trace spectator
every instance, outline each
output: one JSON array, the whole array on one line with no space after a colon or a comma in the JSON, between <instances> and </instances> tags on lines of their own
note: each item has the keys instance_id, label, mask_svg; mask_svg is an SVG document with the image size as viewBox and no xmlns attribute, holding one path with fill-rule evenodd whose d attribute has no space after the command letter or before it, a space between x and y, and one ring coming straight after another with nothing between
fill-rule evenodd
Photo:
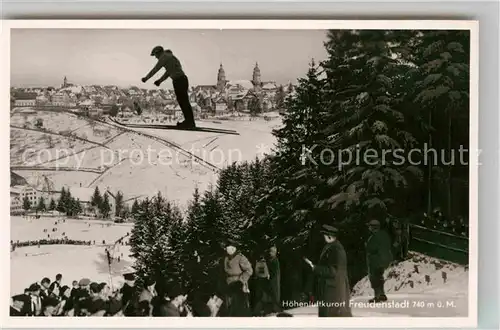
<instances>
[{"instance_id":1,"label":"spectator","mask_svg":"<svg viewBox=\"0 0 500 330\"><path fill-rule=\"evenodd\" d=\"M380 229L380 222L377 220L372 220L368 223L368 227L371 234L366 243L366 258L370 282L374 292L374 298L369 300L371 302L378 302L387 300L384 290L384 271L392 261L392 252L390 238L386 232Z\"/></svg>"},{"instance_id":2,"label":"spectator","mask_svg":"<svg viewBox=\"0 0 500 330\"><path fill-rule=\"evenodd\" d=\"M153 303L153 307L152 316L159 317L181 317L181 307L185 302L188 296L183 295L179 287L175 286L171 286L164 295L160 296L154 297Z\"/></svg>"},{"instance_id":3,"label":"spectator","mask_svg":"<svg viewBox=\"0 0 500 330\"><path fill-rule=\"evenodd\" d=\"M47 297L43 302L43 307L42 316L50 317L54 316L57 309L57 305L59 304L59 301L56 299L52 297Z\"/></svg>"},{"instance_id":4,"label":"spectator","mask_svg":"<svg viewBox=\"0 0 500 330\"><path fill-rule=\"evenodd\" d=\"M270 285L272 305L273 312L278 312L282 311L281 305L280 290L281 281L280 266L279 260L277 256L278 252L276 246L272 246L269 251L270 257L268 264L269 268L270 280Z\"/></svg>"},{"instance_id":5,"label":"spectator","mask_svg":"<svg viewBox=\"0 0 500 330\"><path fill-rule=\"evenodd\" d=\"M250 310L248 298L249 291L248 282L253 273L252 266L246 257L236 249L234 242L230 242L226 247L226 252L227 254L224 258L223 265L224 263L225 281L226 287L224 291L229 292L224 300L226 305L225 307L229 309L233 300L231 294L235 294L235 285L231 286L232 283L237 282L241 282L241 287L246 306L246 310Z\"/></svg>"},{"instance_id":6,"label":"spectator","mask_svg":"<svg viewBox=\"0 0 500 330\"><path fill-rule=\"evenodd\" d=\"M255 302L254 307L253 314L257 316L261 316L265 315L266 310L266 303L270 301L270 295L269 280L270 276L266 261L263 254L256 263L254 276L255 276L254 286L255 290Z\"/></svg>"},{"instance_id":7,"label":"spectator","mask_svg":"<svg viewBox=\"0 0 500 330\"><path fill-rule=\"evenodd\" d=\"M49 288L51 283L49 278L46 277L42 279L40 283L41 283L40 298L41 296L42 301L48 297L49 297L50 293Z\"/></svg>"},{"instance_id":8,"label":"spectator","mask_svg":"<svg viewBox=\"0 0 500 330\"><path fill-rule=\"evenodd\" d=\"M321 232L323 236L325 244L322 250L316 265L307 259L305 259L312 269L317 283L315 295L320 303L325 304L318 307L318 317L351 317L350 296L350 291L347 267L347 256L344 248L337 238L337 228L329 225L323 225Z\"/></svg>"},{"instance_id":9,"label":"spectator","mask_svg":"<svg viewBox=\"0 0 500 330\"><path fill-rule=\"evenodd\" d=\"M125 316L134 316L138 309L139 297L138 297L135 285L135 273L128 273L124 274L124 278L125 282L121 290L122 298L122 303L124 307L123 311Z\"/></svg>"},{"instance_id":10,"label":"spectator","mask_svg":"<svg viewBox=\"0 0 500 330\"><path fill-rule=\"evenodd\" d=\"M49 292L50 294L54 293L57 296L59 296L61 287L62 278L62 274L57 274L55 278L55 281L51 284L49 288Z\"/></svg>"},{"instance_id":11,"label":"spectator","mask_svg":"<svg viewBox=\"0 0 500 330\"><path fill-rule=\"evenodd\" d=\"M26 309L24 308L27 301L28 301L28 297L24 294L20 294L12 297L12 304L10 307L10 311L9 315L12 316L27 316Z\"/></svg>"},{"instance_id":12,"label":"spectator","mask_svg":"<svg viewBox=\"0 0 500 330\"><path fill-rule=\"evenodd\" d=\"M39 316L42 312L42 301L40 297L41 286L36 283L34 283L28 288L30 297L27 312L28 316Z\"/></svg>"},{"instance_id":13,"label":"spectator","mask_svg":"<svg viewBox=\"0 0 500 330\"><path fill-rule=\"evenodd\" d=\"M151 303L152 298L158 295L157 294L155 287L156 283L156 281L150 278L146 280L144 284L144 288L139 297L139 302L144 301L148 301L146 302Z\"/></svg>"}]
</instances>

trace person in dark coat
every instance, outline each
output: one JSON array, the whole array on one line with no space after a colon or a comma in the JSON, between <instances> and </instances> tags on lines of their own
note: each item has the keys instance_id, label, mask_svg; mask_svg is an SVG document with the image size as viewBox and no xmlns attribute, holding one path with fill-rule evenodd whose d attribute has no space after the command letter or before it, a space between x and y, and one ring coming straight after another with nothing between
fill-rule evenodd
<instances>
[{"instance_id":1,"label":"person in dark coat","mask_svg":"<svg viewBox=\"0 0 500 330\"><path fill-rule=\"evenodd\" d=\"M42 301L40 297L41 286L36 283L33 283L28 289L29 293L29 297L28 304L25 305L28 316L38 316L41 314L42 310Z\"/></svg>"},{"instance_id":2,"label":"person in dark coat","mask_svg":"<svg viewBox=\"0 0 500 330\"><path fill-rule=\"evenodd\" d=\"M71 292L72 292L71 288L65 285L66 286L61 286L59 300L60 298L60 304L58 305L58 309L56 313L58 315L65 315L71 310L74 308L74 301L71 297Z\"/></svg>"},{"instance_id":3,"label":"person in dark coat","mask_svg":"<svg viewBox=\"0 0 500 330\"><path fill-rule=\"evenodd\" d=\"M379 302L387 300L384 290L384 271L389 266L393 259L392 252L391 240L388 234L380 228L380 222L377 220L372 220L368 223L368 227L371 234L366 243L366 260L369 278L372 288L374 291L374 298L370 299L369 302Z\"/></svg>"},{"instance_id":4,"label":"person in dark coat","mask_svg":"<svg viewBox=\"0 0 500 330\"><path fill-rule=\"evenodd\" d=\"M54 293L54 295L59 296L60 294L61 285L62 279L62 274L57 274L55 278L55 281L51 283L49 289L49 293Z\"/></svg>"},{"instance_id":5,"label":"person in dark coat","mask_svg":"<svg viewBox=\"0 0 500 330\"><path fill-rule=\"evenodd\" d=\"M271 298L272 300L273 312L282 312L281 298L280 293L281 282L280 265L279 260L277 256L278 252L276 247L272 246L269 251L270 257L268 263L270 277L269 281Z\"/></svg>"},{"instance_id":6,"label":"person in dark coat","mask_svg":"<svg viewBox=\"0 0 500 330\"><path fill-rule=\"evenodd\" d=\"M318 317L352 317L350 305L350 289L347 266L347 257L343 246L337 239L337 228L329 225L323 225L321 232L323 234L326 245L324 245L316 266L308 259L304 260L312 267L316 282L316 294L318 306Z\"/></svg>"},{"instance_id":7,"label":"person in dark coat","mask_svg":"<svg viewBox=\"0 0 500 330\"><path fill-rule=\"evenodd\" d=\"M153 297L151 305L153 306L152 313L152 317L180 317L183 304L186 302L187 296L182 294L182 290L176 286L169 286L164 294L163 293L157 296Z\"/></svg>"},{"instance_id":8,"label":"person in dark coat","mask_svg":"<svg viewBox=\"0 0 500 330\"><path fill-rule=\"evenodd\" d=\"M267 310L267 305L270 299L269 280L269 276L270 278L268 267L264 255L261 255L255 265L254 277L255 276L253 284L255 294L255 298L253 312L254 316L261 316L265 315Z\"/></svg>"},{"instance_id":9,"label":"person in dark coat","mask_svg":"<svg viewBox=\"0 0 500 330\"><path fill-rule=\"evenodd\" d=\"M42 312L41 316L49 317L56 316L57 307L59 303L58 299L57 299L53 297L47 297L43 300L42 305Z\"/></svg>"},{"instance_id":10,"label":"person in dark coat","mask_svg":"<svg viewBox=\"0 0 500 330\"><path fill-rule=\"evenodd\" d=\"M71 294L70 292L71 299L75 299L77 292L79 288L78 283L78 281L74 280L72 281Z\"/></svg>"},{"instance_id":11,"label":"person in dark coat","mask_svg":"<svg viewBox=\"0 0 500 330\"><path fill-rule=\"evenodd\" d=\"M10 307L10 311L9 315L12 316L28 316L24 307L25 305L28 301L28 297L24 294L20 294L12 297L12 304Z\"/></svg>"},{"instance_id":12,"label":"person in dark coat","mask_svg":"<svg viewBox=\"0 0 500 330\"><path fill-rule=\"evenodd\" d=\"M248 299L244 291L244 284L240 281L236 281L230 283L227 288L229 296L231 297L231 302L226 307L225 315L222 316L231 317L251 317L251 311L248 305Z\"/></svg>"},{"instance_id":13,"label":"person in dark coat","mask_svg":"<svg viewBox=\"0 0 500 330\"><path fill-rule=\"evenodd\" d=\"M50 292L49 288L51 283L49 278L46 277L42 279L40 283L41 283L40 297L42 300L42 301L49 297L50 296Z\"/></svg>"},{"instance_id":14,"label":"person in dark coat","mask_svg":"<svg viewBox=\"0 0 500 330\"><path fill-rule=\"evenodd\" d=\"M104 285L94 282L90 284L90 303L88 307L88 311L91 316L105 316L107 311L108 305L103 296Z\"/></svg>"},{"instance_id":15,"label":"person in dark coat","mask_svg":"<svg viewBox=\"0 0 500 330\"><path fill-rule=\"evenodd\" d=\"M135 273L124 274L125 283L119 292L122 294L122 304L124 309L123 312L125 316L136 316L139 306L139 296L137 290L135 286Z\"/></svg>"}]
</instances>

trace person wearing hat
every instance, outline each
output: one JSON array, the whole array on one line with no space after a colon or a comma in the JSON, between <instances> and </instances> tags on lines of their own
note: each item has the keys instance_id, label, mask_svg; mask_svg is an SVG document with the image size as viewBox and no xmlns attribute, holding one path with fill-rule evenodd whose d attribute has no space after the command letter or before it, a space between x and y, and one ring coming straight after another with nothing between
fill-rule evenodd
<instances>
[{"instance_id":1,"label":"person wearing hat","mask_svg":"<svg viewBox=\"0 0 500 330\"><path fill-rule=\"evenodd\" d=\"M184 294L181 287L175 284L173 285L168 285L166 289L152 299L151 304L152 309L151 313L153 317L181 317L183 306L187 299L187 295Z\"/></svg>"},{"instance_id":2,"label":"person wearing hat","mask_svg":"<svg viewBox=\"0 0 500 330\"><path fill-rule=\"evenodd\" d=\"M146 301L149 303L151 302L152 298L156 296L157 292L155 286L156 286L156 282L153 278L149 278L145 280L144 284L144 288L139 296L139 302Z\"/></svg>"},{"instance_id":3,"label":"person wearing hat","mask_svg":"<svg viewBox=\"0 0 500 330\"><path fill-rule=\"evenodd\" d=\"M236 247L236 242L232 240L228 240L225 250L226 250L226 255L223 260L223 264L225 276L225 287L226 299L224 299L225 309L230 308L232 295L230 288L232 283L237 282L241 282L241 286L246 302L246 312L250 315L249 294L250 292L248 282L253 273L253 268L247 257L242 254Z\"/></svg>"},{"instance_id":4,"label":"person wearing hat","mask_svg":"<svg viewBox=\"0 0 500 330\"><path fill-rule=\"evenodd\" d=\"M338 229L332 226L325 224L321 229L325 243L316 266L309 259L305 258L305 261L311 266L316 282L316 295L318 306L318 317L352 317L350 305L350 290L347 266L347 258L345 250L343 246L337 239Z\"/></svg>"},{"instance_id":5,"label":"person wearing hat","mask_svg":"<svg viewBox=\"0 0 500 330\"><path fill-rule=\"evenodd\" d=\"M20 294L12 297L12 304L10 307L10 316L28 316L24 307L26 303L28 298L25 294Z\"/></svg>"},{"instance_id":6,"label":"person wearing hat","mask_svg":"<svg viewBox=\"0 0 500 330\"><path fill-rule=\"evenodd\" d=\"M177 57L173 55L172 50L166 50L161 46L155 46L151 52L151 56L157 57L158 61L154 68L144 77L142 78L142 82L146 82L162 68L165 68L165 72L159 79L154 82L155 86L160 86L161 83L170 77L172 81L177 101L183 113L185 120L177 125L180 127L185 128L194 128L195 124L193 112L188 95L189 83L188 78L184 72L181 64Z\"/></svg>"},{"instance_id":7,"label":"person wearing hat","mask_svg":"<svg viewBox=\"0 0 500 330\"><path fill-rule=\"evenodd\" d=\"M42 307L42 315L40 316L50 317L55 316L58 308L57 307L59 303L58 299L57 299L53 297L48 297L43 300Z\"/></svg>"},{"instance_id":8,"label":"person wearing hat","mask_svg":"<svg viewBox=\"0 0 500 330\"><path fill-rule=\"evenodd\" d=\"M75 297L75 301L79 301L87 298L90 296L89 287L89 286L91 283L90 279L86 278L82 278L78 283L78 289L76 290Z\"/></svg>"},{"instance_id":9,"label":"person wearing hat","mask_svg":"<svg viewBox=\"0 0 500 330\"><path fill-rule=\"evenodd\" d=\"M125 282L123 286L120 290L122 297L122 305L124 306L123 311L125 316L135 316L138 310L139 298L135 284L135 273L128 273L123 275Z\"/></svg>"},{"instance_id":10,"label":"person wearing hat","mask_svg":"<svg viewBox=\"0 0 500 330\"><path fill-rule=\"evenodd\" d=\"M379 302L387 300L384 290L384 271L389 266L392 261L392 248L390 236L385 231L381 229L381 225L379 221L373 218L368 224L368 228L371 234L366 243L365 242L366 252L366 261L370 283L374 292L374 298L370 299L369 302Z\"/></svg>"},{"instance_id":11,"label":"person wearing hat","mask_svg":"<svg viewBox=\"0 0 500 330\"><path fill-rule=\"evenodd\" d=\"M28 288L29 294L29 299L27 308L28 316L38 316L41 314L42 310L42 302L40 297L40 293L41 289L40 285L36 283L34 283Z\"/></svg>"},{"instance_id":12,"label":"person wearing hat","mask_svg":"<svg viewBox=\"0 0 500 330\"><path fill-rule=\"evenodd\" d=\"M48 277L44 277L40 282L41 286L40 296L43 302L46 298L50 296L50 290L49 292L50 285L51 283L49 278Z\"/></svg>"}]
</instances>

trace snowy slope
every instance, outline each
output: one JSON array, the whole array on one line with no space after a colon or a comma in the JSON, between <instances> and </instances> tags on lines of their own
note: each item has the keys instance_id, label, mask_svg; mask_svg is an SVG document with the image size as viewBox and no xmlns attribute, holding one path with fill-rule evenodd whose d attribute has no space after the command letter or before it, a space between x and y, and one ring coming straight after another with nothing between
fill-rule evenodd
<instances>
[{"instance_id":1,"label":"snowy slope","mask_svg":"<svg viewBox=\"0 0 500 330\"><path fill-rule=\"evenodd\" d=\"M445 290L456 289L460 292L468 292L468 271L466 267L456 264L429 257L418 253L412 253L410 259L400 263L386 270L384 276L386 278L385 289L387 293L416 293L427 292L433 290ZM373 294L368 278L366 276L354 286L353 291L353 296L369 296ZM428 282L425 280L428 276Z\"/></svg>"},{"instance_id":2,"label":"snowy slope","mask_svg":"<svg viewBox=\"0 0 500 330\"><path fill-rule=\"evenodd\" d=\"M132 228L132 224L116 224L104 221L70 220L54 225L55 218L45 218L30 220L20 217L11 217L11 240L16 241L36 240L46 238L49 233L52 238L61 238L63 233L70 239L96 241L96 245L87 246L69 245L47 245L24 247L18 247L11 255L11 294L23 292L24 288L34 282L39 281L44 277L54 278L57 273L63 274L63 284L70 285L72 280L77 280L86 277L94 281L110 282L110 278L108 266L102 241L104 240L107 245L112 244L118 239L130 232ZM123 281L122 274L131 270L133 261L129 256L130 252L128 246L117 245L112 254L116 258L120 256L120 263L116 259L112 264L112 278L115 285ZM57 226L57 232L50 231ZM48 233L44 233L43 229L48 229Z\"/></svg>"},{"instance_id":3,"label":"snowy slope","mask_svg":"<svg viewBox=\"0 0 500 330\"><path fill-rule=\"evenodd\" d=\"M227 120L207 120L198 122L198 126L238 130L239 136L204 132L149 129L136 129L137 133L128 132L108 124L96 122L64 112L41 112L27 115L15 114L12 118L12 123L19 126L23 125L25 121L32 122L39 118L43 119L43 126L51 135L31 130L11 129L11 154L12 164L59 168L63 167L81 171L47 171L41 168L36 170L31 169L15 170L27 179L29 183L42 190L46 178L50 181L55 190L60 190L63 186L106 187L113 191L121 190L125 196L153 196L159 191L166 196L181 205L186 203L192 196L195 186L202 191L216 182L217 173L214 169L221 168L234 162L249 161L268 153L276 142L271 130L280 125L281 121L277 118L269 120L244 116ZM76 140L70 141L67 137L56 135L60 133L70 133L89 141ZM34 149L23 159L21 157L28 147ZM202 162L194 161L189 154L200 157ZM92 168L95 173L83 170Z\"/></svg>"}]
</instances>

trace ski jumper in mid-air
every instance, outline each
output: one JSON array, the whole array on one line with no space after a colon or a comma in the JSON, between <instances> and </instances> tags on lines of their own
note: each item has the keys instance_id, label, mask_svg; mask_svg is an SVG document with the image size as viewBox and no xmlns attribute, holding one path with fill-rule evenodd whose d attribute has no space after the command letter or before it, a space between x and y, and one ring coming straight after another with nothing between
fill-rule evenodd
<instances>
[{"instance_id":1,"label":"ski jumper in mid-air","mask_svg":"<svg viewBox=\"0 0 500 330\"><path fill-rule=\"evenodd\" d=\"M185 120L177 124L178 127L183 128L196 128L195 124L193 112L190 102L188 92L189 84L188 79L183 70L180 61L173 54L171 50L166 50L161 46L157 46L152 49L151 55L157 58L158 62L155 66L146 76L142 78L142 83L146 82L159 71L162 67L165 68L165 72L159 79L154 82L155 86L160 86L161 83L170 77L172 80L177 101L183 113Z\"/></svg>"}]
</instances>

